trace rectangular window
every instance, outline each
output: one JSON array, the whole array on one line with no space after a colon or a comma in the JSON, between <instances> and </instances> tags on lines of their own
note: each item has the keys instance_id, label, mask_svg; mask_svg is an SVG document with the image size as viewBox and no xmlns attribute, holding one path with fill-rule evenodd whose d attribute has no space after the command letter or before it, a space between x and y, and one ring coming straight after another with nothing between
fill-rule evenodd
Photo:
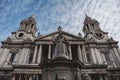
<instances>
[{"instance_id":1,"label":"rectangular window","mask_svg":"<svg viewBox=\"0 0 120 80\"><path fill-rule=\"evenodd\" d=\"M47 60L48 59L48 55L49 45L45 44L43 44L42 47L42 61Z\"/></svg>"},{"instance_id":2,"label":"rectangular window","mask_svg":"<svg viewBox=\"0 0 120 80\"><path fill-rule=\"evenodd\" d=\"M16 54L14 53L13 52L9 61L12 62L13 62Z\"/></svg>"},{"instance_id":3,"label":"rectangular window","mask_svg":"<svg viewBox=\"0 0 120 80\"><path fill-rule=\"evenodd\" d=\"M104 55L106 62L110 62L111 61L110 58L109 53L104 53Z\"/></svg>"},{"instance_id":4,"label":"rectangular window","mask_svg":"<svg viewBox=\"0 0 120 80\"><path fill-rule=\"evenodd\" d=\"M91 61L91 54L90 53L86 53L86 55L88 63L91 63L92 59Z\"/></svg>"},{"instance_id":5,"label":"rectangular window","mask_svg":"<svg viewBox=\"0 0 120 80\"><path fill-rule=\"evenodd\" d=\"M32 63L33 57L33 52L31 52L29 56L29 63Z\"/></svg>"},{"instance_id":6,"label":"rectangular window","mask_svg":"<svg viewBox=\"0 0 120 80\"><path fill-rule=\"evenodd\" d=\"M75 45L71 45L71 49L72 55L73 60L78 60L78 45L77 45L73 44Z\"/></svg>"}]
</instances>

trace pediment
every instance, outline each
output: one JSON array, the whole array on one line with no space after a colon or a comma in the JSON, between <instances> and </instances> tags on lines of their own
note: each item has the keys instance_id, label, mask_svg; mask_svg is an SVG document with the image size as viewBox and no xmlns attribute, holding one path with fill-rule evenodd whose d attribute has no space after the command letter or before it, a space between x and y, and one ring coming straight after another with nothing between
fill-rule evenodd
<instances>
[{"instance_id":1,"label":"pediment","mask_svg":"<svg viewBox=\"0 0 120 80\"><path fill-rule=\"evenodd\" d=\"M38 40L51 40L56 39L54 38L60 34L58 33L62 33L65 39L68 40L85 40L83 38L78 36L78 35L71 34L67 32L63 31L60 32L58 31L54 32L43 36L38 37L37 41Z\"/></svg>"}]
</instances>

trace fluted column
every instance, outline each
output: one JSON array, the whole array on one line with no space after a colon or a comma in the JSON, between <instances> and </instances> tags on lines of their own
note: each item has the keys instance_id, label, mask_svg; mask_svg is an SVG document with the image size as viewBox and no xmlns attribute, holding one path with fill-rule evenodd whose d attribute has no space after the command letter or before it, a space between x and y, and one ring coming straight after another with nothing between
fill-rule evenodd
<instances>
[{"instance_id":1,"label":"fluted column","mask_svg":"<svg viewBox=\"0 0 120 80\"><path fill-rule=\"evenodd\" d=\"M48 56L48 59L51 59L51 44L49 44Z\"/></svg>"},{"instance_id":2,"label":"fluted column","mask_svg":"<svg viewBox=\"0 0 120 80\"><path fill-rule=\"evenodd\" d=\"M37 62L40 63L41 63L42 51L42 45L40 43L39 47L38 56Z\"/></svg>"},{"instance_id":3,"label":"fluted column","mask_svg":"<svg viewBox=\"0 0 120 80\"><path fill-rule=\"evenodd\" d=\"M116 65L117 67L119 64L119 62L115 53L113 49L111 49L112 54L111 52L111 54L113 58Z\"/></svg>"},{"instance_id":4,"label":"fluted column","mask_svg":"<svg viewBox=\"0 0 120 80\"><path fill-rule=\"evenodd\" d=\"M13 75L12 80L15 80L15 75Z\"/></svg>"},{"instance_id":5,"label":"fluted column","mask_svg":"<svg viewBox=\"0 0 120 80\"><path fill-rule=\"evenodd\" d=\"M24 63L28 63L29 58L28 57L30 53L29 54L30 50L31 49L27 48L26 48L25 53L24 57L25 55Z\"/></svg>"},{"instance_id":6,"label":"fluted column","mask_svg":"<svg viewBox=\"0 0 120 80\"><path fill-rule=\"evenodd\" d=\"M4 65L6 61L6 57L8 56L9 52L10 51L6 48L4 48L2 53L0 57L0 66L3 66Z\"/></svg>"},{"instance_id":7,"label":"fluted column","mask_svg":"<svg viewBox=\"0 0 120 80\"><path fill-rule=\"evenodd\" d=\"M80 45L78 45L78 57L81 62L83 62L81 50Z\"/></svg>"},{"instance_id":8,"label":"fluted column","mask_svg":"<svg viewBox=\"0 0 120 80\"><path fill-rule=\"evenodd\" d=\"M32 80L32 75L30 75L29 80Z\"/></svg>"},{"instance_id":9,"label":"fluted column","mask_svg":"<svg viewBox=\"0 0 120 80\"><path fill-rule=\"evenodd\" d=\"M101 73L99 76L100 80L103 80L102 75Z\"/></svg>"},{"instance_id":10,"label":"fluted column","mask_svg":"<svg viewBox=\"0 0 120 80\"><path fill-rule=\"evenodd\" d=\"M120 55L116 48L113 48L113 50L119 62L120 65Z\"/></svg>"},{"instance_id":11,"label":"fluted column","mask_svg":"<svg viewBox=\"0 0 120 80\"><path fill-rule=\"evenodd\" d=\"M38 45L35 46L35 50L33 56L33 61L31 62L35 63L36 58L37 54L37 50L38 46Z\"/></svg>"},{"instance_id":12,"label":"fluted column","mask_svg":"<svg viewBox=\"0 0 120 80\"><path fill-rule=\"evenodd\" d=\"M69 45L69 57L71 61L72 59L72 54L71 49L71 45Z\"/></svg>"},{"instance_id":13,"label":"fluted column","mask_svg":"<svg viewBox=\"0 0 120 80\"><path fill-rule=\"evenodd\" d=\"M108 80L108 76L106 74L105 79L106 80Z\"/></svg>"},{"instance_id":14,"label":"fluted column","mask_svg":"<svg viewBox=\"0 0 120 80\"><path fill-rule=\"evenodd\" d=\"M9 60L10 60L12 54L10 53L9 53L5 64L8 65L9 64Z\"/></svg>"},{"instance_id":15,"label":"fluted column","mask_svg":"<svg viewBox=\"0 0 120 80\"><path fill-rule=\"evenodd\" d=\"M102 64L103 62L102 56L100 52L95 48L94 50L99 64Z\"/></svg>"},{"instance_id":16,"label":"fluted column","mask_svg":"<svg viewBox=\"0 0 120 80\"><path fill-rule=\"evenodd\" d=\"M87 63L87 60L86 53L84 45L83 44L82 48L83 60L84 58L83 62L86 63Z\"/></svg>"},{"instance_id":17,"label":"fluted column","mask_svg":"<svg viewBox=\"0 0 120 80\"><path fill-rule=\"evenodd\" d=\"M95 65L97 62L96 55L93 48L91 48L91 51L93 62Z\"/></svg>"}]
</instances>

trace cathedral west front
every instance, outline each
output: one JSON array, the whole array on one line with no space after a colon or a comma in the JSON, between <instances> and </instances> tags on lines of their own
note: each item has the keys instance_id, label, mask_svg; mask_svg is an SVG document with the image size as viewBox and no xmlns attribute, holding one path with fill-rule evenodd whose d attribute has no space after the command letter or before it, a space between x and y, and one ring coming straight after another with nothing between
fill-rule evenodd
<instances>
[{"instance_id":1,"label":"cathedral west front","mask_svg":"<svg viewBox=\"0 0 120 80\"><path fill-rule=\"evenodd\" d=\"M14 32L11 33L11 37L10 35L6 40L2 41L2 44L0 50L0 80L120 80L120 50L118 46L118 41L116 41L111 37L109 37L107 32L105 32L101 29L98 21L94 19L93 19L86 15L83 25L83 27L82 31L84 32L84 36L82 36L81 32L76 35L65 31L59 25L58 29L53 32L49 33L46 35L41 35L39 32L37 36L36 35L37 28L35 18L32 16L26 19L21 21L19 28Z\"/></svg>"}]
</instances>

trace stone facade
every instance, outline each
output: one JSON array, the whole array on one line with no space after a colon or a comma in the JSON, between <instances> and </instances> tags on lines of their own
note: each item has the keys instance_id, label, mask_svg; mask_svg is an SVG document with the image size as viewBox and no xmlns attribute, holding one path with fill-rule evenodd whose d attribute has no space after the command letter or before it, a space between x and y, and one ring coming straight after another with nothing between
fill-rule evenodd
<instances>
[{"instance_id":1,"label":"stone facade","mask_svg":"<svg viewBox=\"0 0 120 80\"><path fill-rule=\"evenodd\" d=\"M21 21L19 29L15 32L11 32L13 34L4 41L2 41L2 45L0 49L0 80L120 80L120 51L118 46L118 42L114 40L115 39L109 37L107 32L105 32L100 28L99 23L97 20L93 19L86 15L83 28L84 36L83 38L80 32L76 35L66 32L61 29L63 28L59 26L57 31L51 33L46 35L40 35L40 32L37 37L35 36L37 29L34 17L32 16L25 20Z\"/></svg>"}]
</instances>

